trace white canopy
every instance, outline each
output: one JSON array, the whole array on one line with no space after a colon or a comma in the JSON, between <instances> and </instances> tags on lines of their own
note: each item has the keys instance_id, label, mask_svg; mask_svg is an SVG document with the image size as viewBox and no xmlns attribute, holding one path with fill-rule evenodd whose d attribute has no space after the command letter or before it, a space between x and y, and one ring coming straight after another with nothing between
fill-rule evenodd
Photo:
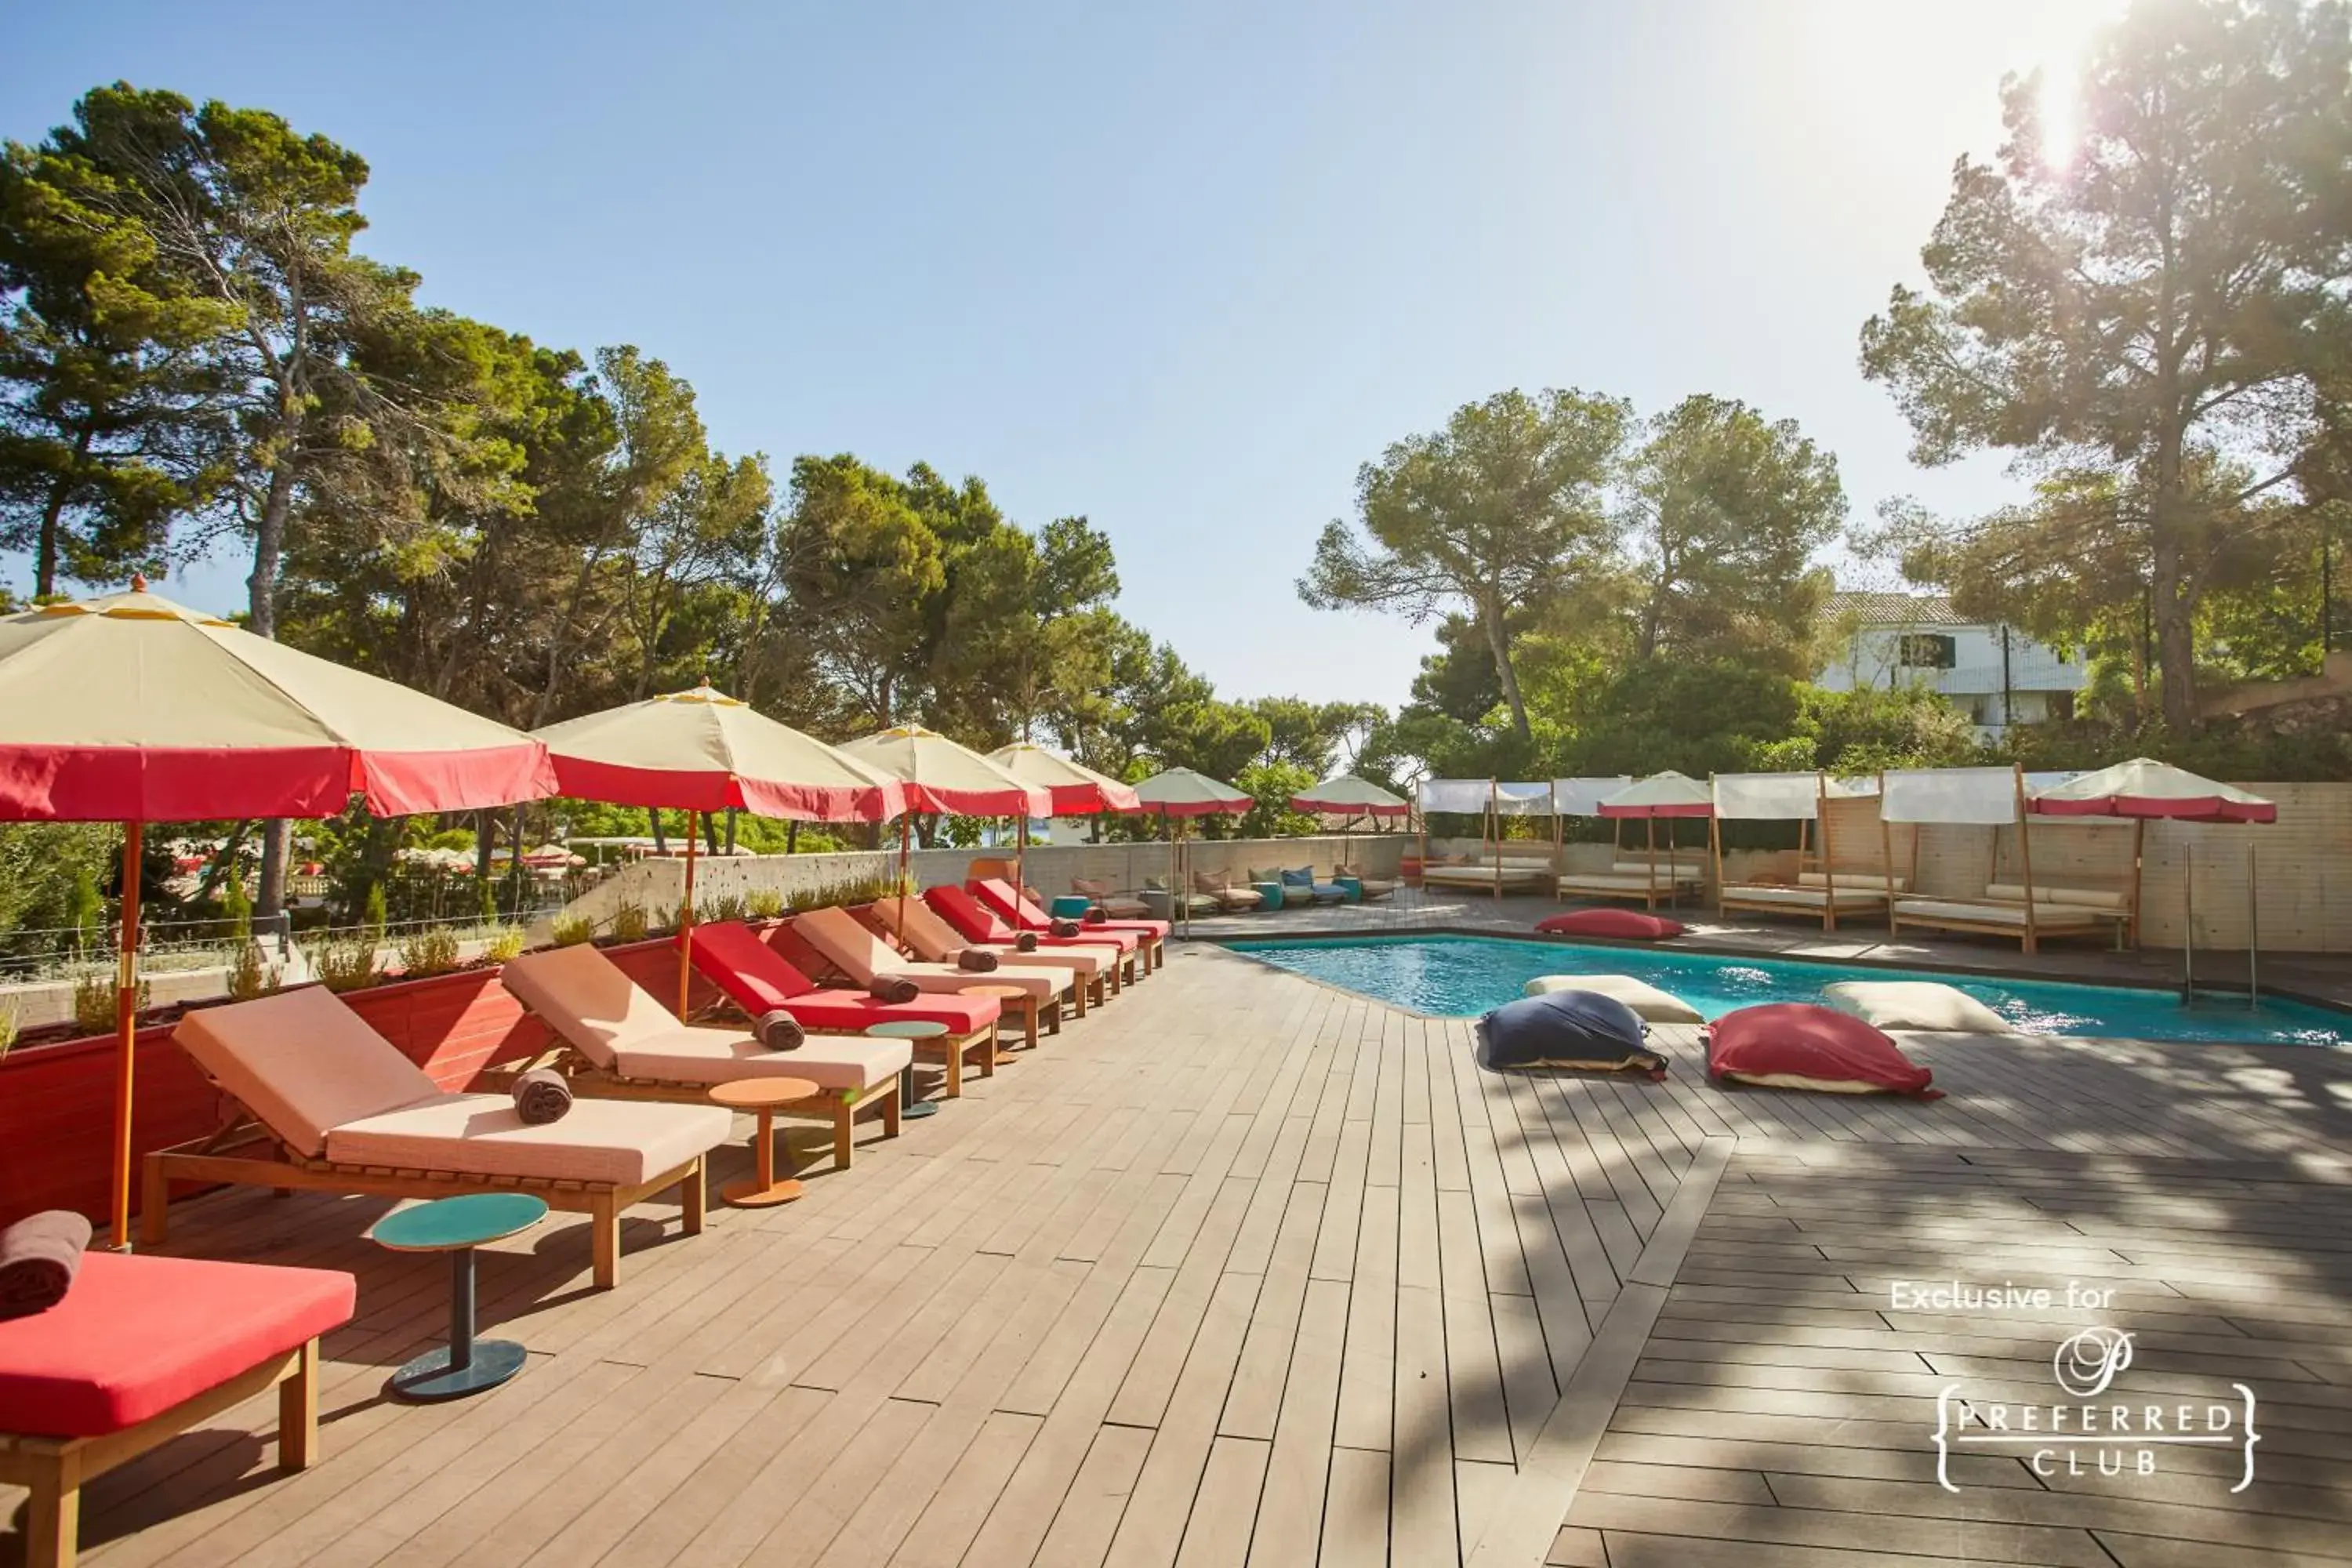
<instances>
[{"instance_id":1,"label":"white canopy","mask_svg":"<svg viewBox=\"0 0 2352 1568\"><path fill-rule=\"evenodd\" d=\"M1822 789L1822 774L1814 772L1715 774L1712 783L1716 816L1726 820L1810 820L1816 817Z\"/></svg>"},{"instance_id":2,"label":"white canopy","mask_svg":"<svg viewBox=\"0 0 2352 1568\"><path fill-rule=\"evenodd\" d=\"M1998 826L2020 820L2019 774L2013 767L1973 767L1939 769L1890 770L1885 773L1881 810L1883 818L1889 823L1908 823Z\"/></svg>"},{"instance_id":3,"label":"white canopy","mask_svg":"<svg viewBox=\"0 0 2352 1568\"><path fill-rule=\"evenodd\" d=\"M1549 816L1554 811L1549 781L1524 782L1502 781L1496 784L1496 809L1500 816Z\"/></svg>"},{"instance_id":4,"label":"white canopy","mask_svg":"<svg viewBox=\"0 0 2352 1568\"><path fill-rule=\"evenodd\" d=\"M1487 779L1426 779L1418 786L1418 803L1422 811L1484 816L1492 805L1503 816L1538 816L1551 813L1551 784L1548 782L1503 782Z\"/></svg>"},{"instance_id":5,"label":"white canopy","mask_svg":"<svg viewBox=\"0 0 2352 1568\"><path fill-rule=\"evenodd\" d=\"M1634 782L1631 774L1606 777L1558 778L1550 782L1557 813L1568 816L1596 816L1600 801L1630 786Z\"/></svg>"}]
</instances>

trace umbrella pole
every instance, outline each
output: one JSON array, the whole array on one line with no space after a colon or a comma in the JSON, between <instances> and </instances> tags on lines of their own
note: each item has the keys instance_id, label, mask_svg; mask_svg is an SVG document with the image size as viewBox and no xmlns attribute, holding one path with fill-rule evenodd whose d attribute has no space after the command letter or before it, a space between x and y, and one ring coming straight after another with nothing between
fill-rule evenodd
<instances>
[{"instance_id":1,"label":"umbrella pole","mask_svg":"<svg viewBox=\"0 0 2352 1568\"><path fill-rule=\"evenodd\" d=\"M1024 807L1020 815L1017 830L1015 876L1016 891L1026 898L1025 868L1026 827L1028 818Z\"/></svg>"},{"instance_id":2,"label":"umbrella pole","mask_svg":"<svg viewBox=\"0 0 2352 1568\"><path fill-rule=\"evenodd\" d=\"M898 871L898 929L903 930L906 910L907 887L910 861L912 809L902 815L902 832L901 853ZM1026 894L1016 885L1016 902Z\"/></svg>"},{"instance_id":3,"label":"umbrella pole","mask_svg":"<svg viewBox=\"0 0 2352 1568\"><path fill-rule=\"evenodd\" d=\"M677 939L678 952L678 997L677 1016L682 1024L689 1017L690 959L690 942L695 913L695 887L698 843L699 836L698 812L689 809L688 816L684 899L677 925Z\"/></svg>"},{"instance_id":4,"label":"umbrella pole","mask_svg":"<svg viewBox=\"0 0 2352 1568\"><path fill-rule=\"evenodd\" d=\"M141 822L126 822L122 861L117 1005L118 1074L115 1126L115 1158L111 1241L114 1251L130 1251L129 1216L133 1134L133 1086L137 1021L138 984L136 957L143 830Z\"/></svg>"}]
</instances>

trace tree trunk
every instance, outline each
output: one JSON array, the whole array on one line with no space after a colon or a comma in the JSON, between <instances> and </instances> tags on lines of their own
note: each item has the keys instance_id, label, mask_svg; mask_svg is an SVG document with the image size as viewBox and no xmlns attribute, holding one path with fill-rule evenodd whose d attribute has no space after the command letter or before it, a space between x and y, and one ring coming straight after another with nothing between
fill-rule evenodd
<instances>
[{"instance_id":1,"label":"tree trunk","mask_svg":"<svg viewBox=\"0 0 2352 1568\"><path fill-rule=\"evenodd\" d=\"M1523 699L1511 659L1503 610L1499 603L1481 604L1479 619L1486 635L1503 693L1511 712L1514 728L1520 740L1531 739L1531 731Z\"/></svg>"},{"instance_id":2,"label":"tree trunk","mask_svg":"<svg viewBox=\"0 0 2352 1568\"><path fill-rule=\"evenodd\" d=\"M60 476L52 486L42 513L36 546L36 597L45 597L55 593L59 555L58 537L61 517L72 481L69 477Z\"/></svg>"},{"instance_id":3,"label":"tree trunk","mask_svg":"<svg viewBox=\"0 0 2352 1568\"><path fill-rule=\"evenodd\" d=\"M737 847L739 809L731 806L727 809L725 816L725 854L732 857Z\"/></svg>"},{"instance_id":4,"label":"tree trunk","mask_svg":"<svg viewBox=\"0 0 2352 1568\"><path fill-rule=\"evenodd\" d=\"M2156 631L2162 712L2168 729L2176 735L2185 735L2196 719L2193 621L2192 608L2182 580L2179 547L2167 536L2160 533L2153 553Z\"/></svg>"},{"instance_id":5,"label":"tree trunk","mask_svg":"<svg viewBox=\"0 0 2352 1568\"><path fill-rule=\"evenodd\" d=\"M667 854L667 841L663 820L659 808L648 806L647 810L656 852L661 854Z\"/></svg>"}]
</instances>

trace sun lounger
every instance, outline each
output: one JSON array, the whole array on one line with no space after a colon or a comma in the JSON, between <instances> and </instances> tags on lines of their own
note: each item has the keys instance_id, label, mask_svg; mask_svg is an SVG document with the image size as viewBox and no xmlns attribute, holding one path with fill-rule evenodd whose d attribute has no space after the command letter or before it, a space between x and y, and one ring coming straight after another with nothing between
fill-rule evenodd
<instances>
[{"instance_id":1,"label":"sun lounger","mask_svg":"<svg viewBox=\"0 0 2352 1568\"><path fill-rule=\"evenodd\" d=\"M1556 879L1556 889L1561 897L1642 900L1647 908L1654 909L1661 900L1672 905L1685 894L1695 894L1704 887L1704 873L1692 866L1674 867L1661 861L1653 875L1650 867L1639 862L1618 862L1607 872L1567 872Z\"/></svg>"},{"instance_id":2,"label":"sun lounger","mask_svg":"<svg viewBox=\"0 0 2352 1568\"><path fill-rule=\"evenodd\" d=\"M950 1099L960 1096L964 1060L971 1056L987 1071L993 1066L1001 1010L997 997L927 993L909 1003L884 1003L862 989L824 989L746 926L734 921L695 925L689 942L690 962L752 1020L781 1010L809 1030L859 1035L871 1025L888 1022L940 1023L950 1032L934 1039L909 1042L918 1055L939 1056L945 1063L945 1092Z\"/></svg>"},{"instance_id":3,"label":"sun lounger","mask_svg":"<svg viewBox=\"0 0 2352 1568\"><path fill-rule=\"evenodd\" d=\"M1020 996L1003 998L1008 1007L1023 1013L1026 1045L1035 1047L1041 1023L1052 1033L1059 1032L1062 1000L1076 984L1067 970L1003 964L985 974L965 971L951 963L925 963L898 954L845 909L830 908L812 910L791 921L791 930L853 984L870 987L877 976L887 974L909 979L920 991L959 993L968 987L985 984L1019 989ZM992 1058L982 1076L993 1074Z\"/></svg>"},{"instance_id":4,"label":"sun lounger","mask_svg":"<svg viewBox=\"0 0 2352 1568\"><path fill-rule=\"evenodd\" d=\"M1474 864L1425 864L1421 874L1423 885L1488 891L1511 888L1548 888L1557 875L1549 859L1509 858L1487 860Z\"/></svg>"},{"instance_id":5,"label":"sun lounger","mask_svg":"<svg viewBox=\"0 0 2352 1568\"><path fill-rule=\"evenodd\" d=\"M151 1244L165 1240L170 1183L222 1183L427 1199L502 1189L532 1193L556 1209L590 1215L595 1284L608 1289L616 1279L620 1212L657 1192L678 1188L686 1235L700 1231L704 1209L703 1155L730 1136L731 1117L719 1107L643 1105L583 1100L558 1122L526 1126L507 1094L446 1092L329 991L313 986L186 1014L173 1037L213 1081L255 1119L215 1137L149 1154L145 1167L142 1233Z\"/></svg>"},{"instance_id":6,"label":"sun lounger","mask_svg":"<svg viewBox=\"0 0 2352 1568\"><path fill-rule=\"evenodd\" d=\"M996 879L968 881L965 889L1018 930L1042 933L1049 932L1053 922L1033 901L1015 892L1008 882ZM1133 933L1139 956L1147 969L1157 966L1162 960L1164 942L1170 929L1167 921L1152 920L1114 920L1087 924L1084 933L1085 940L1097 940L1105 932Z\"/></svg>"},{"instance_id":7,"label":"sun lounger","mask_svg":"<svg viewBox=\"0 0 2352 1568\"><path fill-rule=\"evenodd\" d=\"M1875 872L1835 872L1833 879L1818 871L1802 873L1796 883L1727 884L1720 889L1718 901L1723 910L1739 909L1774 913L1801 912L1819 915L1824 931L1836 931L1839 919L1844 915L1885 912L1889 899L1889 879ZM1893 892L1901 894L1908 885L1904 878L1894 878L1891 884Z\"/></svg>"},{"instance_id":8,"label":"sun lounger","mask_svg":"<svg viewBox=\"0 0 2352 1568\"><path fill-rule=\"evenodd\" d=\"M2030 927L2025 905L1968 900L1904 897L1894 900L1892 926L1898 931L1904 926L2019 938L2026 953L2037 952L2039 938L2104 931L2112 911L2036 902Z\"/></svg>"},{"instance_id":9,"label":"sun lounger","mask_svg":"<svg viewBox=\"0 0 2352 1568\"><path fill-rule=\"evenodd\" d=\"M2114 930L2119 943L2135 937L2138 921L2128 894L2120 890L2105 889L2035 886L2032 900L2038 911L2055 907L2062 910L2088 910ZM2023 905L2025 889L2021 884L1995 883L1987 885L1983 897L1987 902Z\"/></svg>"},{"instance_id":10,"label":"sun lounger","mask_svg":"<svg viewBox=\"0 0 2352 1568\"><path fill-rule=\"evenodd\" d=\"M1149 918L1150 909L1134 892L1112 889L1108 883L1084 879L1072 879L1073 893L1089 898L1108 917L1117 919Z\"/></svg>"},{"instance_id":11,"label":"sun lounger","mask_svg":"<svg viewBox=\"0 0 2352 1568\"><path fill-rule=\"evenodd\" d=\"M70 1568L77 1558L80 1486L275 1386L278 1392L278 1468L290 1473L310 1466L318 1445L319 1337L352 1318L356 1281L340 1271L93 1251L85 1255L65 1300L39 1313L10 1321L0 1335L0 1483L29 1487L24 1559L27 1568Z\"/></svg>"},{"instance_id":12,"label":"sun lounger","mask_svg":"<svg viewBox=\"0 0 2352 1568\"><path fill-rule=\"evenodd\" d=\"M833 1122L836 1167L850 1166L855 1117L863 1109L879 1113L886 1138L899 1131L898 1074L912 1059L905 1042L819 1036L791 1051L772 1051L742 1029L685 1026L593 946L581 944L523 954L501 967L500 984L551 1029L564 1047L556 1063L580 1093L614 1098L704 1102L717 1084L754 1078L798 1078L818 1084L818 1095L781 1109L781 1114L821 1117Z\"/></svg>"},{"instance_id":13,"label":"sun lounger","mask_svg":"<svg viewBox=\"0 0 2352 1568\"><path fill-rule=\"evenodd\" d=\"M1089 950L1112 949L1118 953L1129 984L1139 978L1143 939L1136 932L1084 925L1079 934L1062 938L1048 931L1020 932L964 889L944 886L927 889L922 896L926 905L965 940L1009 951L1025 934L1034 938L1037 951L1075 947ZM1034 952L1019 953L1016 962L1026 962L1036 955Z\"/></svg>"},{"instance_id":14,"label":"sun lounger","mask_svg":"<svg viewBox=\"0 0 2352 1568\"><path fill-rule=\"evenodd\" d=\"M1089 999L1099 1004L1118 985L1125 957L1115 944L1066 943L1019 953L1010 941L1002 944L969 942L920 899L883 899L868 907L875 922L922 961L956 965L964 951L987 952L998 959L1000 968L1008 963L1024 967L1065 968L1071 972L1076 1016L1084 1017ZM994 971L968 972L980 983L987 983Z\"/></svg>"},{"instance_id":15,"label":"sun lounger","mask_svg":"<svg viewBox=\"0 0 2352 1568\"><path fill-rule=\"evenodd\" d=\"M1249 883L1236 883L1226 874L1195 870L1192 878L1196 898L1203 897L1213 901L1214 912L1241 912L1259 910L1265 907L1264 895L1257 887Z\"/></svg>"}]
</instances>

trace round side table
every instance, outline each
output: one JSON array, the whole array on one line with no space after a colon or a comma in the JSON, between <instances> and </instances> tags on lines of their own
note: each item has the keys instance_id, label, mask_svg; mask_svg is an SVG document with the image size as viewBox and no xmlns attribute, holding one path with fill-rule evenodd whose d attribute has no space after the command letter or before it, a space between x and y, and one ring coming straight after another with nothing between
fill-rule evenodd
<instances>
[{"instance_id":1,"label":"round side table","mask_svg":"<svg viewBox=\"0 0 2352 1568\"><path fill-rule=\"evenodd\" d=\"M510 1341L477 1340L475 1247L531 1228L548 1215L548 1205L536 1195L489 1192L428 1202L391 1214L374 1226L370 1238L394 1251L450 1253L452 1268L449 1344L411 1360L393 1375L390 1385L395 1395L415 1402L436 1402L469 1395L499 1385L519 1372L527 1359L523 1345Z\"/></svg>"},{"instance_id":2,"label":"round side table","mask_svg":"<svg viewBox=\"0 0 2352 1568\"><path fill-rule=\"evenodd\" d=\"M992 997L999 1000L1001 1010L1004 1005L1025 1000L1030 994L1022 986L988 983L964 985L959 988L959 994ZM994 1065L1003 1065L1014 1059L1009 1053L998 1048L994 1056ZM1082 985L1086 983L1081 978L1073 980L1073 985Z\"/></svg>"},{"instance_id":3,"label":"round side table","mask_svg":"<svg viewBox=\"0 0 2352 1568\"><path fill-rule=\"evenodd\" d=\"M755 1174L729 1184L720 1190L723 1199L735 1206L765 1207L793 1201L803 1195L803 1183L793 1178L778 1179L775 1172L773 1119L777 1109L819 1094L821 1086L811 1080L788 1077L761 1077L727 1081L709 1089L710 1102L732 1110L755 1111L759 1121L754 1137Z\"/></svg>"},{"instance_id":4,"label":"round side table","mask_svg":"<svg viewBox=\"0 0 2352 1568\"><path fill-rule=\"evenodd\" d=\"M889 1020L867 1026L863 1032L869 1037L903 1039L910 1043L936 1038L950 1032L948 1026L931 1020ZM937 1114L940 1109L937 1103L915 1099L911 1063L900 1072L900 1114L902 1118L923 1118Z\"/></svg>"}]
</instances>

